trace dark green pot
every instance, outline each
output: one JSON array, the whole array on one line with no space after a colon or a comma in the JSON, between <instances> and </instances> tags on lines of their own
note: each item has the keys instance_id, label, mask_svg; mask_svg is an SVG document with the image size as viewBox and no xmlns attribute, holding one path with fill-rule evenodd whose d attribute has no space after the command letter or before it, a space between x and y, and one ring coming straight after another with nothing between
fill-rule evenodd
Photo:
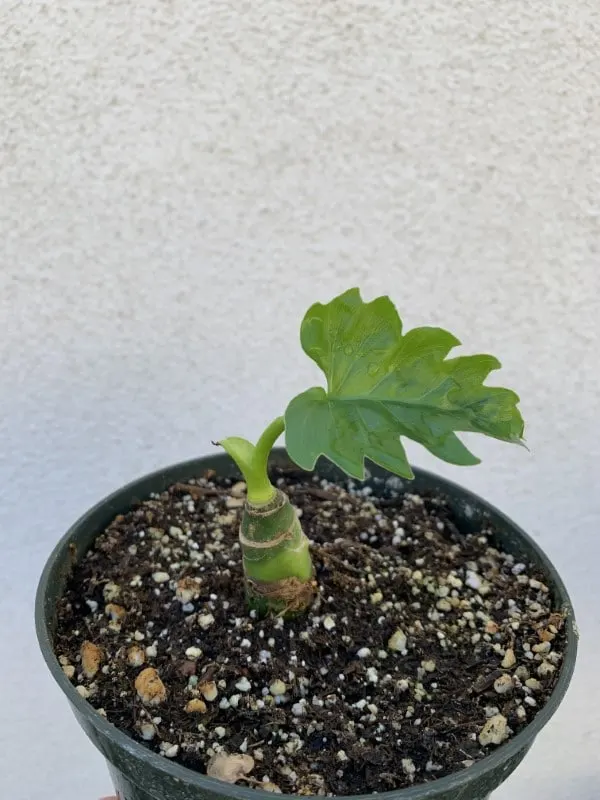
<instances>
[{"instance_id":1,"label":"dark green pot","mask_svg":"<svg viewBox=\"0 0 600 800\"><path fill-rule=\"evenodd\" d=\"M53 676L68 699L77 719L91 740L106 758L120 800L200 800L234 798L241 800L272 800L273 795L263 791L225 784L208 778L159 756L111 725L80 697L64 674L55 656L52 643L56 619L55 610L71 567L89 548L96 537L117 514L128 512L134 501L144 499L154 492L160 492L173 483L195 477L212 467L220 475L238 477L233 464L226 455L217 455L175 465L139 479L114 493L90 510L68 531L50 556L39 583L35 606L37 635L43 655ZM468 769L429 783L377 795L384 800L484 800L508 777L524 758L539 732L552 716L565 695L575 664L578 634L568 594L556 570L536 543L509 519L477 496L444 479L421 470L415 470L415 480L407 484L411 491L432 491L447 495L465 530L476 529L484 514L488 515L498 532L497 544L520 560L531 561L547 575L556 606L567 613L567 649L559 680L550 700L529 726L514 738ZM341 473L327 462L318 465L318 474L329 479L341 479ZM273 463L289 464L284 450L273 452ZM373 475L385 475L385 471L372 467Z\"/></svg>"}]
</instances>

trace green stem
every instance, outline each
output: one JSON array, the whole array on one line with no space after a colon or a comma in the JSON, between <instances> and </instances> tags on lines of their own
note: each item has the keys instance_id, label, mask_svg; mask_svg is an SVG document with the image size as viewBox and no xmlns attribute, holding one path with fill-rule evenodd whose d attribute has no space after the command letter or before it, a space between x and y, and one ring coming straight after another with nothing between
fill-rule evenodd
<instances>
[{"instance_id":1,"label":"green stem","mask_svg":"<svg viewBox=\"0 0 600 800\"><path fill-rule=\"evenodd\" d=\"M274 498L276 490L269 480L268 473L268 459L273 446L285 428L284 417L278 417L269 424L260 437L255 447L246 439L239 437L230 437L217 443L223 447L233 459L241 471L247 485L247 496L249 502L257 505L268 503Z\"/></svg>"},{"instance_id":2,"label":"green stem","mask_svg":"<svg viewBox=\"0 0 600 800\"><path fill-rule=\"evenodd\" d=\"M306 609L312 601L315 589L314 570L309 550L309 542L301 527L296 510L286 495L271 484L268 475L268 459L273 446L285 428L284 417L278 417L267 426L255 445L240 437L231 437L219 442L238 465L247 485L247 498L240 527L240 538L248 599L251 606L263 613L296 614Z\"/></svg>"},{"instance_id":3,"label":"green stem","mask_svg":"<svg viewBox=\"0 0 600 800\"><path fill-rule=\"evenodd\" d=\"M315 588L314 571L309 548L309 541L302 529L296 510L287 496L277 489L275 496L269 503L256 506L248 502L244 508L240 530L247 595L250 605L263 613L294 615L305 610L312 602Z\"/></svg>"},{"instance_id":4,"label":"green stem","mask_svg":"<svg viewBox=\"0 0 600 800\"><path fill-rule=\"evenodd\" d=\"M254 456L256 463L263 467L265 476L267 475L268 462L269 456L274 445L277 440L283 433L285 429L285 424L284 417L280 416L271 422L263 432L255 445Z\"/></svg>"}]
</instances>

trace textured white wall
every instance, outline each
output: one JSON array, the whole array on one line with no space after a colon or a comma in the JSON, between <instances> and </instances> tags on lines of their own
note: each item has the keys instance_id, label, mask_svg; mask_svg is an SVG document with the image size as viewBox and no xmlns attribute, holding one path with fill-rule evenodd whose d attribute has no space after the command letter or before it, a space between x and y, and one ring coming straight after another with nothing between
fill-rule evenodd
<instances>
[{"instance_id":1,"label":"textured white wall","mask_svg":"<svg viewBox=\"0 0 600 800\"><path fill-rule=\"evenodd\" d=\"M419 0L258 0L254 2L183 0L105 0L101 3L32 0L0 6L0 321L0 537L5 550L0 576L1 675L0 773L6 798L93 800L109 787L102 761L83 738L41 664L32 633L32 599L36 577L52 544L74 518L110 489L148 470L210 450L210 438L231 434L253 435L316 375L297 343L299 319L309 304L358 283L367 297L390 291L409 324L439 323L456 332L469 348L495 351L505 363L504 381L521 391L532 453L487 442L475 443L485 465L466 471L437 465L437 469L484 493L529 529L553 557L571 589L583 631L580 667L564 708L497 800L596 798L598 791L600 614L598 602L600 494L598 490L600 297L600 14L596 0ZM431 466L433 460L412 449L416 462Z\"/></svg>"}]
</instances>

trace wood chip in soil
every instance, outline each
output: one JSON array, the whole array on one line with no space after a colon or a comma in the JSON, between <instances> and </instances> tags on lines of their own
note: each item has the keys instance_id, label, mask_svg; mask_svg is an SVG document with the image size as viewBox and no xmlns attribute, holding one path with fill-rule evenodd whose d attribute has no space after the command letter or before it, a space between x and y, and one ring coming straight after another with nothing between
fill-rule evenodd
<instances>
[{"instance_id":1,"label":"wood chip in soil","mask_svg":"<svg viewBox=\"0 0 600 800\"><path fill-rule=\"evenodd\" d=\"M55 649L64 670L81 693L110 722L159 754L203 773L218 753L252 756L239 764L252 765L250 774L238 769L240 782L292 794L353 794L385 791L435 779L470 766L529 724L550 696L559 674L564 644L563 619L554 607L544 576L493 547L493 531L485 526L475 534L463 535L444 498L401 493L396 478L336 486L314 476L286 471L276 480L297 507L305 531L311 540L320 594L307 615L290 621L259 618L245 606L238 528L245 486L227 480L203 477L174 486L115 519L75 569L59 609Z\"/></svg>"}]
</instances>

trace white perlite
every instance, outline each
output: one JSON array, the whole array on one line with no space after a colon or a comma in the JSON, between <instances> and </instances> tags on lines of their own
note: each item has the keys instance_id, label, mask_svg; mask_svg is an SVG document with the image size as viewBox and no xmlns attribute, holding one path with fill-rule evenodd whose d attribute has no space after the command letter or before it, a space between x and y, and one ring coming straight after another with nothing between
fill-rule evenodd
<instances>
[{"instance_id":1,"label":"white perlite","mask_svg":"<svg viewBox=\"0 0 600 800\"><path fill-rule=\"evenodd\" d=\"M251 690L252 686L250 682L246 677L242 677L235 685L238 690L242 692L248 692Z\"/></svg>"},{"instance_id":2,"label":"white perlite","mask_svg":"<svg viewBox=\"0 0 600 800\"><path fill-rule=\"evenodd\" d=\"M294 704L293 704L291 709L294 716L302 716L306 713L305 702L306 701L302 700Z\"/></svg>"},{"instance_id":3,"label":"white perlite","mask_svg":"<svg viewBox=\"0 0 600 800\"><path fill-rule=\"evenodd\" d=\"M482 746L496 745L500 745L509 737L510 731L506 718L501 714L496 714L487 720L479 735L479 741Z\"/></svg>"},{"instance_id":4,"label":"white perlite","mask_svg":"<svg viewBox=\"0 0 600 800\"><path fill-rule=\"evenodd\" d=\"M177 756L179 749L179 745L166 742L161 742L160 746L160 750L163 755L167 758L174 758Z\"/></svg>"},{"instance_id":5,"label":"white perlite","mask_svg":"<svg viewBox=\"0 0 600 800\"><path fill-rule=\"evenodd\" d=\"M286 690L286 685L281 679L275 679L270 685L269 690L272 696L280 696L285 694Z\"/></svg>"},{"instance_id":6,"label":"white perlite","mask_svg":"<svg viewBox=\"0 0 600 800\"><path fill-rule=\"evenodd\" d=\"M366 672L368 682L375 684L377 684L379 679L377 670L373 667L369 667Z\"/></svg>"},{"instance_id":7,"label":"white perlite","mask_svg":"<svg viewBox=\"0 0 600 800\"><path fill-rule=\"evenodd\" d=\"M482 584L482 580L480 576L476 573L469 570L466 576L466 585L476 591L480 591Z\"/></svg>"},{"instance_id":8,"label":"white perlite","mask_svg":"<svg viewBox=\"0 0 600 800\"><path fill-rule=\"evenodd\" d=\"M170 580L170 576L167 572L159 571L152 574L153 581L157 583L162 584L167 582Z\"/></svg>"},{"instance_id":9,"label":"white perlite","mask_svg":"<svg viewBox=\"0 0 600 800\"><path fill-rule=\"evenodd\" d=\"M403 772L408 776L412 778L416 772L416 768L414 762L409 758L405 758L401 760Z\"/></svg>"},{"instance_id":10,"label":"white perlite","mask_svg":"<svg viewBox=\"0 0 600 800\"><path fill-rule=\"evenodd\" d=\"M156 731L154 724L149 722L141 723L139 730L142 737L145 741L150 741L154 738Z\"/></svg>"},{"instance_id":11,"label":"white perlite","mask_svg":"<svg viewBox=\"0 0 600 800\"><path fill-rule=\"evenodd\" d=\"M400 629L397 629L392 635L388 641L388 649L397 652L402 652L406 651L407 645L407 638L404 632Z\"/></svg>"},{"instance_id":12,"label":"white perlite","mask_svg":"<svg viewBox=\"0 0 600 800\"><path fill-rule=\"evenodd\" d=\"M121 592L121 588L116 583L110 582L104 585L103 592L104 601L108 603L113 601L118 598Z\"/></svg>"},{"instance_id":13,"label":"white perlite","mask_svg":"<svg viewBox=\"0 0 600 800\"><path fill-rule=\"evenodd\" d=\"M334 619L330 616L326 616L323 620L323 627L328 631L334 629L336 624L335 623Z\"/></svg>"}]
</instances>

